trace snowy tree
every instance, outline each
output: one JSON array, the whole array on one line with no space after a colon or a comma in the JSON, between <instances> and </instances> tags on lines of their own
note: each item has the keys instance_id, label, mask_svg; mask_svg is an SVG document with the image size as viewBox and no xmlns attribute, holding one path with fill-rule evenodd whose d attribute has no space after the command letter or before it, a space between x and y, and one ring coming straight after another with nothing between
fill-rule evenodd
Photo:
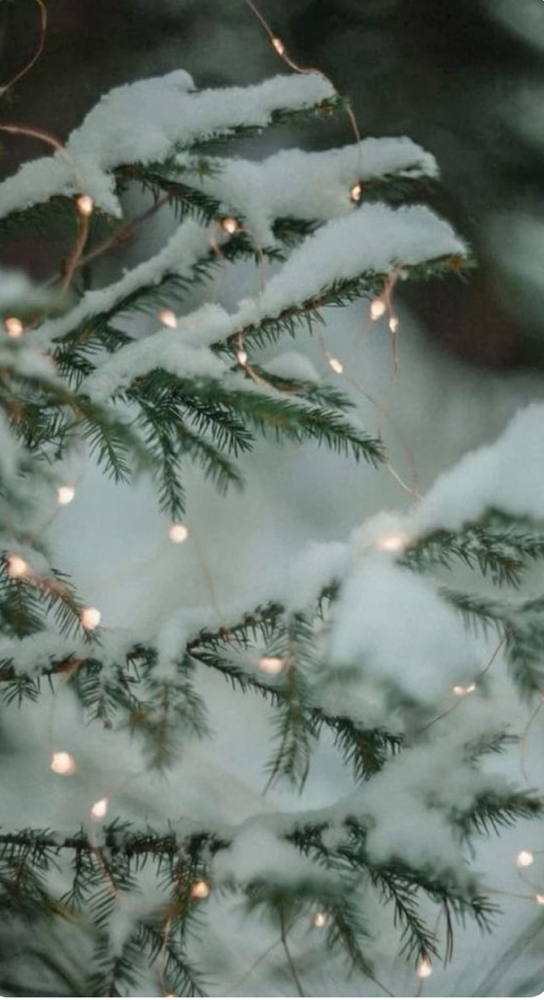
<instances>
[{"instance_id":1,"label":"snowy tree","mask_svg":"<svg viewBox=\"0 0 544 1000\"><path fill-rule=\"evenodd\" d=\"M2 991L21 995L23 957L44 995L91 996L172 995L243 994L249 975L262 995L271 990L258 965L275 948L282 993L305 996L307 975L336 976L354 996L391 993L382 975L398 953L422 984L454 949L456 924L471 920L483 932L491 930L500 899L473 862L476 838L542 813L542 798L490 770L486 760L513 740L494 694L494 668L503 656L519 698L538 706L543 691L544 603L528 567L544 556L544 458L541 405L519 413L502 439L465 459L406 511L381 513L354 530L348 540L311 545L278 579L263 568L258 588L241 578L228 606L214 599L199 607L149 593L150 621L117 629L59 565L50 521L59 525L76 492L78 469L95 460L117 483L152 480L169 546L190 546L193 537L185 484L195 464L221 493L239 489L260 439L327 448L351 460L383 468L406 490L378 434L364 428L339 380L350 373L334 350L334 323L324 339L323 310L356 302L392 341L391 380L395 378L398 326L394 297L401 283L464 273L473 263L463 240L424 204L389 207L401 199L414 201L438 175L434 159L408 139L370 139L318 154L289 149L256 161L223 155L235 142L273 126L346 114L347 103L319 73L281 75L250 88L198 91L186 72L121 87L105 96L57 152L26 164L0 186L0 232L5 239L25 226L59 227L72 241L61 272L45 290L17 273L2 273L0 291L4 331L0 372L2 524L0 681L6 734L40 717L37 746L22 764L48 792L9 811L0 831L0 907L17 929L0 958ZM207 698L211 677L225 682L225 705L243 731L258 697L266 705L274 739L263 724L259 758L265 793L250 806L218 770L202 771L196 794L183 780L183 760L212 738ZM138 186L153 198L147 215L168 203L178 222L166 244L111 282L97 286L91 267L132 233L139 220L122 221L125 201ZM151 822L146 808L120 812L118 789L86 752L87 733L96 733L113 760L125 743L150 796L169 773L161 822ZM321 754L340 758L346 779L336 800L315 807L304 791ZM228 281L239 269L250 290L231 310L213 301L212 278ZM281 341L310 334L323 346L325 378L300 353L281 351ZM79 821L51 826L48 807L65 804L72 797ZM62 712L74 720L71 745L58 743ZM520 871L536 861L529 847L516 858ZM537 908L544 895L532 882L526 898ZM280 789L282 808L271 804L270 790Z\"/></svg>"}]
</instances>

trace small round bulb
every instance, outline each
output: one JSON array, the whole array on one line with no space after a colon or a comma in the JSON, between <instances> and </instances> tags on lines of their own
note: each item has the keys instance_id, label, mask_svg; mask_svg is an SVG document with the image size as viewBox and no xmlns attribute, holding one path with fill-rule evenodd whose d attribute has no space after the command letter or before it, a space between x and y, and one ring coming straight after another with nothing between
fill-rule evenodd
<instances>
[{"instance_id":1,"label":"small round bulb","mask_svg":"<svg viewBox=\"0 0 544 1000\"><path fill-rule=\"evenodd\" d=\"M395 532L385 533L377 538L374 544L377 549L381 551L394 553L403 551L409 542L409 537L405 532L399 531Z\"/></svg>"},{"instance_id":2,"label":"small round bulb","mask_svg":"<svg viewBox=\"0 0 544 1000\"><path fill-rule=\"evenodd\" d=\"M343 364L337 357L331 357L327 360L329 361L329 365L334 372L338 374L342 374L344 370Z\"/></svg>"},{"instance_id":3,"label":"small round bulb","mask_svg":"<svg viewBox=\"0 0 544 1000\"><path fill-rule=\"evenodd\" d=\"M91 216L94 210L94 202L90 195L86 194L82 194L77 198L76 203L78 211L82 216L87 217Z\"/></svg>"},{"instance_id":4,"label":"small round bulb","mask_svg":"<svg viewBox=\"0 0 544 1000\"><path fill-rule=\"evenodd\" d=\"M271 657L263 656L259 662L259 669L263 672L270 675L277 675L283 670L285 663L284 659L277 657Z\"/></svg>"},{"instance_id":5,"label":"small round bulb","mask_svg":"<svg viewBox=\"0 0 544 1000\"><path fill-rule=\"evenodd\" d=\"M169 535L170 541L174 544L181 544L187 539L188 535L188 530L186 526L182 524L173 524L169 531Z\"/></svg>"},{"instance_id":6,"label":"small round bulb","mask_svg":"<svg viewBox=\"0 0 544 1000\"><path fill-rule=\"evenodd\" d=\"M236 218L230 216L222 219L220 223L221 227L226 234L232 235L236 233L239 228L239 224Z\"/></svg>"},{"instance_id":7,"label":"small round bulb","mask_svg":"<svg viewBox=\"0 0 544 1000\"><path fill-rule=\"evenodd\" d=\"M428 957L424 957L418 962L417 969L417 974L418 978L422 979L426 979L431 976L433 971L431 962Z\"/></svg>"},{"instance_id":8,"label":"small round bulb","mask_svg":"<svg viewBox=\"0 0 544 1000\"><path fill-rule=\"evenodd\" d=\"M279 55L282 56L284 55L286 50L283 41L278 37L274 37L270 40L274 48Z\"/></svg>"},{"instance_id":9,"label":"small round bulb","mask_svg":"<svg viewBox=\"0 0 544 1000\"><path fill-rule=\"evenodd\" d=\"M164 309L159 312L158 317L161 323L165 326L171 329L176 329L178 325L178 319L176 315L172 310L168 309Z\"/></svg>"},{"instance_id":10,"label":"small round bulb","mask_svg":"<svg viewBox=\"0 0 544 1000\"><path fill-rule=\"evenodd\" d=\"M243 366L247 364L248 359L248 355L244 348L237 351L237 359L239 364Z\"/></svg>"},{"instance_id":11,"label":"small round bulb","mask_svg":"<svg viewBox=\"0 0 544 1000\"><path fill-rule=\"evenodd\" d=\"M6 332L10 337L15 339L20 337L23 333L24 329L22 322L18 317L12 316L5 318L4 327Z\"/></svg>"},{"instance_id":12,"label":"small round bulb","mask_svg":"<svg viewBox=\"0 0 544 1000\"><path fill-rule=\"evenodd\" d=\"M74 774L76 770L74 758L67 751L57 751L52 754L51 761L51 770L59 775L66 776Z\"/></svg>"},{"instance_id":13,"label":"small round bulb","mask_svg":"<svg viewBox=\"0 0 544 1000\"><path fill-rule=\"evenodd\" d=\"M107 813L109 804L109 799L105 797L95 802L91 808L90 812L92 819L101 819L105 817Z\"/></svg>"},{"instance_id":14,"label":"small round bulb","mask_svg":"<svg viewBox=\"0 0 544 1000\"><path fill-rule=\"evenodd\" d=\"M75 490L72 486L68 485L63 485L57 488L57 501L60 506L65 506L71 503L75 496Z\"/></svg>"},{"instance_id":15,"label":"small round bulb","mask_svg":"<svg viewBox=\"0 0 544 1000\"><path fill-rule=\"evenodd\" d=\"M191 887L191 897L196 900L203 900L207 898L210 894L210 887L208 883L204 880L196 880Z\"/></svg>"},{"instance_id":16,"label":"small round bulb","mask_svg":"<svg viewBox=\"0 0 544 1000\"><path fill-rule=\"evenodd\" d=\"M522 868L529 867L533 864L535 859L534 855L531 851L527 850L522 850L517 854L516 859L516 863L518 867Z\"/></svg>"},{"instance_id":17,"label":"small round bulb","mask_svg":"<svg viewBox=\"0 0 544 1000\"><path fill-rule=\"evenodd\" d=\"M357 182L357 183L353 185L350 191L350 199L355 205L361 201L362 193L362 187L361 183Z\"/></svg>"},{"instance_id":18,"label":"small round bulb","mask_svg":"<svg viewBox=\"0 0 544 1000\"><path fill-rule=\"evenodd\" d=\"M399 321L397 317L396 316L392 316L389 321L389 328L392 333L396 333L399 327Z\"/></svg>"},{"instance_id":19,"label":"small round bulb","mask_svg":"<svg viewBox=\"0 0 544 1000\"><path fill-rule=\"evenodd\" d=\"M23 558L17 555L9 555L7 560L9 576L14 579L22 579L29 573L29 565Z\"/></svg>"},{"instance_id":20,"label":"small round bulb","mask_svg":"<svg viewBox=\"0 0 544 1000\"><path fill-rule=\"evenodd\" d=\"M315 927L320 929L325 927L327 923L327 918L324 912L319 911L314 914L313 923Z\"/></svg>"},{"instance_id":21,"label":"small round bulb","mask_svg":"<svg viewBox=\"0 0 544 1000\"><path fill-rule=\"evenodd\" d=\"M544 906L544 894L538 893L537 893L535 897L535 901L539 904L538 905Z\"/></svg>"},{"instance_id":22,"label":"small round bulb","mask_svg":"<svg viewBox=\"0 0 544 1000\"><path fill-rule=\"evenodd\" d=\"M80 620L82 625L86 630L93 631L99 627L101 620L101 613L96 607L88 606L81 611Z\"/></svg>"},{"instance_id":23,"label":"small round bulb","mask_svg":"<svg viewBox=\"0 0 544 1000\"><path fill-rule=\"evenodd\" d=\"M387 310L386 304L382 298L377 298L371 303L370 310L370 316L373 321L377 321L384 316Z\"/></svg>"}]
</instances>

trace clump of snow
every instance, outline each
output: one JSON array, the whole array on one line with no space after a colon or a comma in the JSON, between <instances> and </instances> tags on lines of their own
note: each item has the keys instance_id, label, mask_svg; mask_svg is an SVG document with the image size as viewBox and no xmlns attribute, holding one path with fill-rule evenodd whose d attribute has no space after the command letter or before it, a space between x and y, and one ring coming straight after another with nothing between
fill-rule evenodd
<instances>
[{"instance_id":1,"label":"clump of snow","mask_svg":"<svg viewBox=\"0 0 544 1000\"><path fill-rule=\"evenodd\" d=\"M376 554L365 559L354 569L344 586L337 603L330 644L330 658L334 664L357 667L363 676L368 674L419 702L431 702L444 695L453 684L479 670L475 644L467 635L459 618L438 595L432 583Z\"/></svg>"},{"instance_id":2,"label":"clump of snow","mask_svg":"<svg viewBox=\"0 0 544 1000\"><path fill-rule=\"evenodd\" d=\"M97 206L118 218L122 213L119 201L115 194L112 171L119 166L138 162L146 164L167 159L173 149L225 134L239 126L263 128L270 124L276 110L302 110L334 96L332 85L319 74L277 76L257 85L240 88L226 88L192 92L194 85L191 77L182 69L164 76L140 81L116 88L103 97L69 138L64 152L29 162L0 186L0 217L45 201L55 195L70 195L82 190L91 195Z\"/></svg>"},{"instance_id":3,"label":"clump of snow","mask_svg":"<svg viewBox=\"0 0 544 1000\"><path fill-rule=\"evenodd\" d=\"M290 306L309 300L322 290L339 281L355 279L364 273L388 274L395 266L410 266L449 255L466 254L466 247L448 223L438 217L425 206L410 206L394 210L382 204L370 204L349 215L328 222L294 251L285 265L268 283L259 299L241 301L235 321L239 327L260 323L263 317L274 317Z\"/></svg>"},{"instance_id":4,"label":"clump of snow","mask_svg":"<svg viewBox=\"0 0 544 1000\"><path fill-rule=\"evenodd\" d=\"M428 493L411 515L410 524L415 533L425 533L441 527L459 530L465 523L477 520L488 509L494 507L516 516L544 519L544 405L535 403L518 413L496 443L481 448L467 455L451 470L441 475Z\"/></svg>"},{"instance_id":5,"label":"clump of snow","mask_svg":"<svg viewBox=\"0 0 544 1000\"><path fill-rule=\"evenodd\" d=\"M192 182L207 193L220 199L233 210L241 214L255 239L264 246L274 243L273 224L277 218L293 218L311 220L328 220L351 212L354 208L349 194L354 184L391 174L401 177L435 177L438 173L435 159L409 139L403 137L381 139L369 138L357 145L311 153L296 149L282 151L258 163L237 158L217 161L218 173ZM180 157L180 166L186 162Z\"/></svg>"},{"instance_id":6,"label":"clump of snow","mask_svg":"<svg viewBox=\"0 0 544 1000\"><path fill-rule=\"evenodd\" d=\"M271 374L287 380L293 379L298 381L320 383L320 377L311 361L305 356L295 351L289 351L279 355L271 360L265 362L264 366L267 372Z\"/></svg>"},{"instance_id":7,"label":"clump of snow","mask_svg":"<svg viewBox=\"0 0 544 1000\"><path fill-rule=\"evenodd\" d=\"M218 852L214 859L212 871L213 882L224 882L233 881L239 884L245 884L261 879L292 889L302 883L321 881L326 879L326 872L315 862L301 854L299 850L278 834L273 822L267 822L268 817L259 817L248 820L240 826L233 839L229 848Z\"/></svg>"}]
</instances>

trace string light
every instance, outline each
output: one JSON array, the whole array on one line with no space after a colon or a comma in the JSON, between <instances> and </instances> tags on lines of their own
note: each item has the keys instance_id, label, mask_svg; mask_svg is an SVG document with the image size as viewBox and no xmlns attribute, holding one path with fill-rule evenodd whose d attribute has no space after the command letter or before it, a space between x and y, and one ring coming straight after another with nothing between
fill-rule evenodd
<instances>
[{"instance_id":1,"label":"string light","mask_svg":"<svg viewBox=\"0 0 544 1000\"><path fill-rule=\"evenodd\" d=\"M191 887L191 897L196 900L203 900L207 898L210 894L210 887L208 883L204 880L196 880Z\"/></svg>"},{"instance_id":2,"label":"string light","mask_svg":"<svg viewBox=\"0 0 544 1000\"><path fill-rule=\"evenodd\" d=\"M248 353L242 348L237 351L237 359L240 365L245 366L248 360Z\"/></svg>"},{"instance_id":3,"label":"string light","mask_svg":"<svg viewBox=\"0 0 544 1000\"><path fill-rule=\"evenodd\" d=\"M350 191L350 199L355 205L361 201L362 193L362 187L361 183L357 182L357 183L353 185Z\"/></svg>"},{"instance_id":4,"label":"string light","mask_svg":"<svg viewBox=\"0 0 544 1000\"><path fill-rule=\"evenodd\" d=\"M186 526L182 524L173 524L169 531L169 535L170 541L174 544L181 544L187 539L188 535L188 530Z\"/></svg>"},{"instance_id":5,"label":"string light","mask_svg":"<svg viewBox=\"0 0 544 1000\"><path fill-rule=\"evenodd\" d=\"M84 628L90 631L97 629L101 621L101 612L96 608L92 606L87 606L81 611L80 620L83 627Z\"/></svg>"},{"instance_id":6,"label":"string light","mask_svg":"<svg viewBox=\"0 0 544 1000\"><path fill-rule=\"evenodd\" d=\"M397 317L396 316L392 316L389 321L389 328L392 333L396 333L398 331L399 325L399 321Z\"/></svg>"},{"instance_id":7,"label":"string light","mask_svg":"<svg viewBox=\"0 0 544 1000\"><path fill-rule=\"evenodd\" d=\"M109 800L106 796L94 803L90 811L90 814L93 819L101 819L105 817L107 813L109 804Z\"/></svg>"},{"instance_id":8,"label":"string light","mask_svg":"<svg viewBox=\"0 0 544 1000\"><path fill-rule=\"evenodd\" d=\"M8 573L11 578L16 579L20 579L24 577L28 574L30 568L27 562L21 557L17 555L9 555L7 560L8 566Z\"/></svg>"},{"instance_id":9,"label":"string light","mask_svg":"<svg viewBox=\"0 0 544 1000\"><path fill-rule=\"evenodd\" d=\"M282 40L278 37L271 37L271 43L274 48L279 55L282 56L285 54L286 48Z\"/></svg>"},{"instance_id":10,"label":"string light","mask_svg":"<svg viewBox=\"0 0 544 1000\"><path fill-rule=\"evenodd\" d=\"M9 336L15 339L21 336L24 330L23 324L19 318L14 316L5 318L4 323L4 327L8 335Z\"/></svg>"},{"instance_id":11,"label":"string light","mask_svg":"<svg viewBox=\"0 0 544 1000\"><path fill-rule=\"evenodd\" d=\"M329 357L328 360L329 365L334 372L338 374L342 374L344 370L343 364L338 358L334 357Z\"/></svg>"},{"instance_id":12,"label":"string light","mask_svg":"<svg viewBox=\"0 0 544 1000\"><path fill-rule=\"evenodd\" d=\"M319 911L314 914L313 923L315 927L320 929L325 927L327 923L327 918L325 913Z\"/></svg>"},{"instance_id":13,"label":"string light","mask_svg":"<svg viewBox=\"0 0 544 1000\"><path fill-rule=\"evenodd\" d=\"M221 227L227 234L232 235L236 233L239 228L239 224L237 219L231 216L222 219L220 223Z\"/></svg>"},{"instance_id":14,"label":"string light","mask_svg":"<svg viewBox=\"0 0 544 1000\"><path fill-rule=\"evenodd\" d=\"M431 976L433 971L431 962L428 957L422 957L417 966L417 975L419 979L426 979Z\"/></svg>"},{"instance_id":15,"label":"string light","mask_svg":"<svg viewBox=\"0 0 544 1000\"><path fill-rule=\"evenodd\" d=\"M473 682L467 686L459 685L455 685L453 688L453 692L456 696L461 697L471 694L476 690L477 683Z\"/></svg>"},{"instance_id":16,"label":"string light","mask_svg":"<svg viewBox=\"0 0 544 1000\"><path fill-rule=\"evenodd\" d=\"M371 303L370 308L370 316L373 321L376 321L382 318L385 314L387 310L387 306L385 302L382 298L377 298Z\"/></svg>"},{"instance_id":17,"label":"string light","mask_svg":"<svg viewBox=\"0 0 544 1000\"><path fill-rule=\"evenodd\" d=\"M285 662L281 657L271 657L263 656L259 662L259 667L261 671L270 675L277 675L283 670Z\"/></svg>"},{"instance_id":18,"label":"string light","mask_svg":"<svg viewBox=\"0 0 544 1000\"><path fill-rule=\"evenodd\" d=\"M59 775L66 776L74 774L76 770L76 765L73 757L67 751L57 751L52 754L51 761L51 770Z\"/></svg>"},{"instance_id":19,"label":"string light","mask_svg":"<svg viewBox=\"0 0 544 1000\"><path fill-rule=\"evenodd\" d=\"M374 546L381 551L394 553L403 551L409 542L409 537L405 532L400 531L383 534L374 541Z\"/></svg>"},{"instance_id":20,"label":"string light","mask_svg":"<svg viewBox=\"0 0 544 1000\"><path fill-rule=\"evenodd\" d=\"M75 490L72 486L68 485L63 485L57 488L57 501L59 505L64 506L70 504L73 500L75 496Z\"/></svg>"},{"instance_id":21,"label":"string light","mask_svg":"<svg viewBox=\"0 0 544 1000\"><path fill-rule=\"evenodd\" d=\"M539 904L538 905L544 906L544 894L537 893L535 897L535 901Z\"/></svg>"},{"instance_id":22,"label":"string light","mask_svg":"<svg viewBox=\"0 0 544 1000\"><path fill-rule=\"evenodd\" d=\"M516 859L516 863L518 867L522 868L529 867L533 864L535 859L534 855L531 851L527 850L522 850L517 854Z\"/></svg>"},{"instance_id":23,"label":"string light","mask_svg":"<svg viewBox=\"0 0 544 1000\"><path fill-rule=\"evenodd\" d=\"M82 194L77 198L76 203L78 211L83 217L87 217L91 216L94 210L94 203L92 197L88 194Z\"/></svg>"},{"instance_id":24,"label":"string light","mask_svg":"<svg viewBox=\"0 0 544 1000\"><path fill-rule=\"evenodd\" d=\"M168 309L164 309L159 312L158 317L160 321L163 325L172 329L176 329L178 325L178 319L176 315L172 310Z\"/></svg>"}]
</instances>

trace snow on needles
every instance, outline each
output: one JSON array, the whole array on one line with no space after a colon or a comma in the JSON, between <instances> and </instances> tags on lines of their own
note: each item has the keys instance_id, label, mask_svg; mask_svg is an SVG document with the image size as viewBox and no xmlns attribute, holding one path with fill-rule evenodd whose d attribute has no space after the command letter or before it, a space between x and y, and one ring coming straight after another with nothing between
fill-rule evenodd
<instances>
[{"instance_id":1,"label":"snow on needles","mask_svg":"<svg viewBox=\"0 0 544 1000\"><path fill-rule=\"evenodd\" d=\"M69 195L84 189L103 210L119 217L123 212L114 191L115 182L111 172L121 165L139 162L143 164L164 160L177 148L189 146L196 141L226 134L237 127L264 128L272 122L274 111L303 109L335 96L334 88L319 74L277 76L255 86L217 89L193 92L193 79L182 69L164 76L136 82L116 88L103 97L68 139L65 152L31 161L0 186L0 217L45 201L55 195Z\"/></svg>"},{"instance_id":2,"label":"snow on needles","mask_svg":"<svg viewBox=\"0 0 544 1000\"><path fill-rule=\"evenodd\" d=\"M414 511L410 519L410 529L419 535L438 528L460 529L465 523L475 521L491 508L498 508L514 516L544 519L544 404L535 403L524 410L518 412L498 441L468 454L451 470L442 474L426 496Z\"/></svg>"}]
</instances>

